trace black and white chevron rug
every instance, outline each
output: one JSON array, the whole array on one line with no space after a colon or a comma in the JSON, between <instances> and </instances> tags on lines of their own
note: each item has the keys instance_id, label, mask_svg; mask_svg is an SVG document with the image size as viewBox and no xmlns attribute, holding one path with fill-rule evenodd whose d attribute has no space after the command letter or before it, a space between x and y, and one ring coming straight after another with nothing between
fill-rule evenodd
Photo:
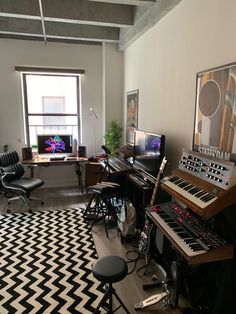
<instances>
[{"instance_id":1,"label":"black and white chevron rug","mask_svg":"<svg viewBox=\"0 0 236 314\"><path fill-rule=\"evenodd\" d=\"M3 314L23 313L27 314L36 313L60 313L64 314L69 313L92 313L103 296L102 286L93 276L91 272L91 267L97 257L95 248L91 233L88 230L87 225L78 209L65 209L54 211L43 211L31 213L17 213L4 215L0 215L0 313Z\"/></svg>"}]
</instances>

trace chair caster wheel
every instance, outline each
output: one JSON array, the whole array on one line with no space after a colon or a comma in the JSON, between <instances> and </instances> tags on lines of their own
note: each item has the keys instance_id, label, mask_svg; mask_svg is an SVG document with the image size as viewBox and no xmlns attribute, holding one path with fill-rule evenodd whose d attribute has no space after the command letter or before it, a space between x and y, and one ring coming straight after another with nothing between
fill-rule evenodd
<instances>
[{"instance_id":1,"label":"chair caster wheel","mask_svg":"<svg viewBox=\"0 0 236 314\"><path fill-rule=\"evenodd\" d=\"M39 204L44 205L44 202L43 201Z\"/></svg>"},{"instance_id":2,"label":"chair caster wheel","mask_svg":"<svg viewBox=\"0 0 236 314\"><path fill-rule=\"evenodd\" d=\"M28 211L29 213L33 213L33 212L30 208Z\"/></svg>"}]
</instances>

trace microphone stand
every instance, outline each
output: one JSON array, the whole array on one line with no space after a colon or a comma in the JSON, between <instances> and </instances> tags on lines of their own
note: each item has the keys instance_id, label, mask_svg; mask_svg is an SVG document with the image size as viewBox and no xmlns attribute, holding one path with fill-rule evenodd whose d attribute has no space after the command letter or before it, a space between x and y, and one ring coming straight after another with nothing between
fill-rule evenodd
<instances>
[{"instance_id":1,"label":"microphone stand","mask_svg":"<svg viewBox=\"0 0 236 314\"><path fill-rule=\"evenodd\" d=\"M88 109L90 110L93 120L93 142L94 154L96 151L96 133L95 122L98 118L98 117L96 113L93 109L93 108Z\"/></svg>"}]
</instances>

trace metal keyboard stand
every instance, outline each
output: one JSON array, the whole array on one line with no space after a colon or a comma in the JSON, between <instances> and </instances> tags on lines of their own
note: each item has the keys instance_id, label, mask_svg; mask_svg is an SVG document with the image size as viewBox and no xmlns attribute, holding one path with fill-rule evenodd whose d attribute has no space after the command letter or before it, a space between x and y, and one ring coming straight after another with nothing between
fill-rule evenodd
<instances>
[{"instance_id":1,"label":"metal keyboard stand","mask_svg":"<svg viewBox=\"0 0 236 314\"><path fill-rule=\"evenodd\" d=\"M107 181L101 182L105 172L108 173L108 179L110 175L109 154L106 152L105 166L101 172L98 180L97 184L88 187L87 192L92 192L91 197L83 213L85 219L90 220L91 222L90 231L94 224L98 221L103 221L105 228L107 237L108 237L107 222L110 216L116 223L117 219L116 209L114 205L113 200L117 193L117 189L121 186L116 183Z\"/></svg>"}]
</instances>

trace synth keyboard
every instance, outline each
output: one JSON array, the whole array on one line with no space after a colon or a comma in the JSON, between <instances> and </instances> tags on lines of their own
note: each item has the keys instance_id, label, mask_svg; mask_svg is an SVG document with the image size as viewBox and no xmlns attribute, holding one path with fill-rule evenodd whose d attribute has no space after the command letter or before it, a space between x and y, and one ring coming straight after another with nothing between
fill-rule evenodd
<instances>
[{"instance_id":1,"label":"synth keyboard","mask_svg":"<svg viewBox=\"0 0 236 314\"><path fill-rule=\"evenodd\" d=\"M190 264L198 264L208 262L230 259L233 258L233 246L229 244L206 226L199 217L192 212L185 208L180 207L176 202L172 202L148 208L147 213L153 222L159 227L166 237L170 240L173 245L188 262Z\"/></svg>"},{"instance_id":2,"label":"synth keyboard","mask_svg":"<svg viewBox=\"0 0 236 314\"><path fill-rule=\"evenodd\" d=\"M164 177L161 181L161 187L174 197L178 199L195 212L202 217L206 219L210 218L225 208L236 202L236 171L234 163L206 156L203 156L196 152L188 151L184 150L182 154L178 169L174 170L169 176Z\"/></svg>"},{"instance_id":3,"label":"synth keyboard","mask_svg":"<svg viewBox=\"0 0 236 314\"><path fill-rule=\"evenodd\" d=\"M165 181L165 185L179 193L186 198L201 208L205 208L216 200L217 198L216 196L190 183L190 181L186 180L183 179L177 176L172 176Z\"/></svg>"},{"instance_id":4,"label":"synth keyboard","mask_svg":"<svg viewBox=\"0 0 236 314\"><path fill-rule=\"evenodd\" d=\"M125 172L125 173L130 171L134 169L133 168L128 162L117 157L113 157L108 160L108 163L110 171L119 173L120 172ZM107 161L102 161L101 164L105 169L106 165Z\"/></svg>"}]
</instances>

